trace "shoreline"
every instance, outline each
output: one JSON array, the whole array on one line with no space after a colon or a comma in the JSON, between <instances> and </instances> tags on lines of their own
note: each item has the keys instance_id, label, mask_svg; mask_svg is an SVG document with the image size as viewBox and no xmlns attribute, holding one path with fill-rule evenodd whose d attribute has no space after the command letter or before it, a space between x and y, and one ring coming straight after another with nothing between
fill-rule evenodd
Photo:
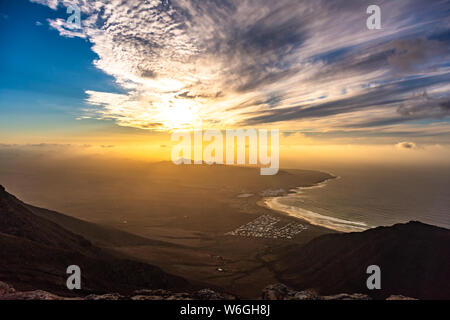
<instances>
[{"instance_id":1,"label":"shoreline","mask_svg":"<svg viewBox=\"0 0 450 320\"><path fill-rule=\"evenodd\" d=\"M351 233L352 232L362 232L372 228L372 227L362 222L346 220L324 215L296 206L292 206L280 204L277 200L289 197L294 197L303 193L303 190L306 190L325 187L330 180L342 178L331 173L325 172L332 177L330 177L309 186L300 186L292 188L289 188L289 191L282 195L272 196L264 196L259 199L256 204L271 211L284 216L291 217L302 222L329 230L335 232Z\"/></svg>"}]
</instances>

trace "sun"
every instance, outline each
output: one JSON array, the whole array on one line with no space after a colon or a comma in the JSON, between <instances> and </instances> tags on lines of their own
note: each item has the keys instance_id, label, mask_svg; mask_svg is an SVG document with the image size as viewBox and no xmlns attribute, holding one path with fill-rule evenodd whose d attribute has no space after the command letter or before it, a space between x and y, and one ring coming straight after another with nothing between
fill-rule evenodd
<instances>
[{"instance_id":1,"label":"sun","mask_svg":"<svg viewBox=\"0 0 450 320\"><path fill-rule=\"evenodd\" d=\"M158 108L159 110L158 118L166 129L170 130L190 128L196 123L199 119L195 102L185 99L176 99L171 101L169 105L161 106Z\"/></svg>"}]
</instances>

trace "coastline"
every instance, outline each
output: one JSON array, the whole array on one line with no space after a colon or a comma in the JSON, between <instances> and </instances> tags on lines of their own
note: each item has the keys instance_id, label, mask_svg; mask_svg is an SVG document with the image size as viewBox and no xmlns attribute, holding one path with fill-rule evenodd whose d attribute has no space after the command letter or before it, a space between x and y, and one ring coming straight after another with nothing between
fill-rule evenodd
<instances>
[{"instance_id":1,"label":"coastline","mask_svg":"<svg viewBox=\"0 0 450 320\"><path fill-rule=\"evenodd\" d=\"M294 188L290 188L288 192L275 196L263 197L257 201L257 205L258 205L284 216L288 216L306 223L312 225L324 228L336 232L342 232L346 233L353 232L363 232L373 227L361 222L346 220L320 214L306 209L299 206L288 205L280 203L280 200L293 197L301 197L305 190L320 188L324 188L330 180L339 179L342 177L326 172L330 177L311 185L305 186L298 186Z\"/></svg>"}]
</instances>

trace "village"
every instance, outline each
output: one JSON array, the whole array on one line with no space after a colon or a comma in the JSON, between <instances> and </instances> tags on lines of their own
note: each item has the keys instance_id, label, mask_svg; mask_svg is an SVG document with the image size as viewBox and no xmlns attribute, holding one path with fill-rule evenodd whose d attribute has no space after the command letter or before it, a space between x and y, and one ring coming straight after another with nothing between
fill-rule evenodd
<instances>
[{"instance_id":1,"label":"village","mask_svg":"<svg viewBox=\"0 0 450 320\"><path fill-rule=\"evenodd\" d=\"M307 229L307 227L300 223L294 222L285 223L280 220L282 219L269 215L262 215L256 219L238 228L233 231L226 233L226 235L247 237L260 238L283 239L293 239L294 236Z\"/></svg>"}]
</instances>

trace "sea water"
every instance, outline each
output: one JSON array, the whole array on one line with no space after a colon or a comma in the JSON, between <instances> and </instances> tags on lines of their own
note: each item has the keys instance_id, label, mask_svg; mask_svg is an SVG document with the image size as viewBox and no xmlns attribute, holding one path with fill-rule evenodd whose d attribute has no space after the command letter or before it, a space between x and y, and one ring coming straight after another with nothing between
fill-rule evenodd
<instances>
[{"instance_id":1,"label":"sea water","mask_svg":"<svg viewBox=\"0 0 450 320\"><path fill-rule=\"evenodd\" d=\"M266 205L271 208L308 221L313 224L345 232L360 231L379 226L386 226L414 220L450 229L450 168L415 168L375 167L359 167L357 168L338 168L329 170L338 177L312 187L293 189L289 196L266 198Z\"/></svg>"}]
</instances>

